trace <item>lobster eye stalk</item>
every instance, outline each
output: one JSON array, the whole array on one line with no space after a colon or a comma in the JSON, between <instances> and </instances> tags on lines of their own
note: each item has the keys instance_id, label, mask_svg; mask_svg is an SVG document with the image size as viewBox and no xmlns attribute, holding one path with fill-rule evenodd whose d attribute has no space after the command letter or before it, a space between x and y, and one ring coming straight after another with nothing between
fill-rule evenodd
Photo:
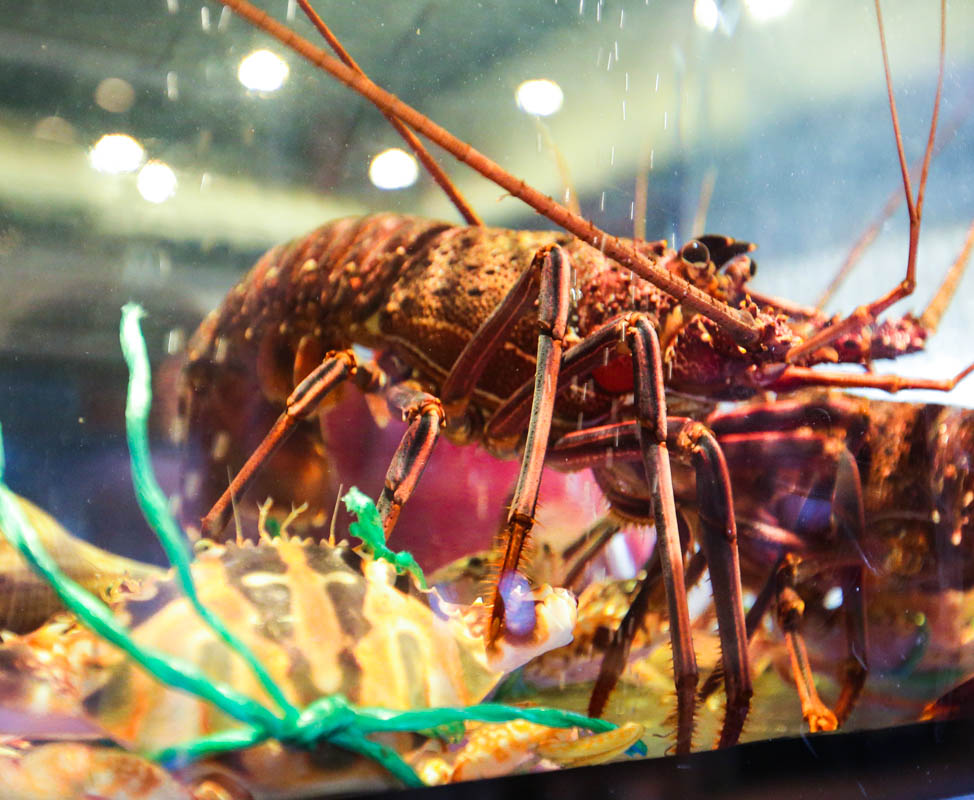
<instances>
[{"instance_id":1,"label":"lobster eye stalk","mask_svg":"<svg viewBox=\"0 0 974 800\"><path fill-rule=\"evenodd\" d=\"M694 239L686 243L680 250L680 258L689 266L698 269L703 269L710 263L711 259L709 249L704 243L699 240Z\"/></svg>"}]
</instances>

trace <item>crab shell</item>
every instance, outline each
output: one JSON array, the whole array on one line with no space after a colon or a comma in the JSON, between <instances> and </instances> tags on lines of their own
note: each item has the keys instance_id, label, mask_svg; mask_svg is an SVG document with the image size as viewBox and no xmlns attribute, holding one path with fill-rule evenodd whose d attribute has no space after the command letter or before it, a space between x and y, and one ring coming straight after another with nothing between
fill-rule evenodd
<instances>
[{"instance_id":1,"label":"crab shell","mask_svg":"<svg viewBox=\"0 0 974 800\"><path fill-rule=\"evenodd\" d=\"M396 586L407 582L384 563L361 556L348 547L287 538L214 546L198 554L192 569L201 601L242 638L296 706L303 707L321 696L339 692L354 704L402 710L440 706L467 706L481 701L507 671L539 653L570 642L576 606L569 593L544 587L524 599L534 612L534 624L516 640L488 654L481 635L459 611L440 603L436 614L423 599ZM86 700L87 712L118 741L141 750L153 750L240 725L207 703L165 686L116 653L116 664L106 670L108 677ZM216 681L226 683L271 707L272 703L240 656L230 650L197 616L173 579L149 582L138 596L127 601L120 613L129 618L136 641L191 661ZM117 651L101 641L107 664Z\"/></svg>"},{"instance_id":2,"label":"crab shell","mask_svg":"<svg viewBox=\"0 0 974 800\"><path fill-rule=\"evenodd\" d=\"M156 567L119 556L94 546L71 534L46 512L26 499L15 495L15 499L46 550L64 573L94 594L101 596L122 580L143 581L161 577L165 572ZM0 528L0 630L27 633L38 628L55 613L63 610L63 605L47 582L33 571L16 548L8 542L4 533Z\"/></svg>"}]
</instances>

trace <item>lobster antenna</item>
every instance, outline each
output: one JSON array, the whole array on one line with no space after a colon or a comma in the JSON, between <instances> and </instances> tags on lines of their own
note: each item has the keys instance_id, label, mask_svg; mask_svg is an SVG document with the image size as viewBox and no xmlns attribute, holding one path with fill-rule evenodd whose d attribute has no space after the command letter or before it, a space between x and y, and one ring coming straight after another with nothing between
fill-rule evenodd
<instances>
[{"instance_id":1,"label":"lobster antenna","mask_svg":"<svg viewBox=\"0 0 974 800\"><path fill-rule=\"evenodd\" d=\"M236 542L238 545L242 543L244 538L239 510L235 494L231 493L231 503L235 529L236 533ZM228 464L227 468L228 484L232 486L233 475Z\"/></svg>"},{"instance_id":2,"label":"lobster antenna","mask_svg":"<svg viewBox=\"0 0 974 800\"><path fill-rule=\"evenodd\" d=\"M882 209L855 242L833 278L815 303L815 307L820 310L825 307L861 260L864 253L877 237L884 224L900 205L905 195L898 185L891 193ZM932 157L937 158L944 149L954 138L961 126L974 108L974 93L971 93L963 104L952 116L946 125L940 127L939 133ZM917 161L912 170L914 176L918 174L923 159Z\"/></svg>"},{"instance_id":3,"label":"lobster antenna","mask_svg":"<svg viewBox=\"0 0 974 800\"><path fill-rule=\"evenodd\" d=\"M574 214L581 214L577 191L567 161L551 135L549 126L538 116L534 114L534 120L539 136L553 156L558 174L564 188L565 204Z\"/></svg>"},{"instance_id":4,"label":"lobster antenna","mask_svg":"<svg viewBox=\"0 0 974 800\"><path fill-rule=\"evenodd\" d=\"M931 158L933 152L942 93L945 62L946 36L946 0L941 0L938 77L929 132L920 174L919 185L915 199L913 194L909 169L907 165L893 88L885 33L879 0L875 0L875 5L890 112L910 221L909 246L906 273L902 280L888 292L873 302L859 307L850 315L790 349L785 356L786 362L793 363L838 339L875 321L878 315L900 300L910 295L915 290L916 257L924 197Z\"/></svg>"},{"instance_id":5,"label":"lobster antenna","mask_svg":"<svg viewBox=\"0 0 974 800\"><path fill-rule=\"evenodd\" d=\"M690 232L691 240L705 234L706 221L717 178L717 169L713 165L707 168L701 181L700 193L697 207L693 219Z\"/></svg>"},{"instance_id":6,"label":"lobster antenna","mask_svg":"<svg viewBox=\"0 0 974 800\"><path fill-rule=\"evenodd\" d=\"M972 221L964 244L957 258L946 274L936 294L922 314L920 320L923 327L932 335L938 328L943 315L951 302L969 262L969 258L974 244L974 221Z\"/></svg>"},{"instance_id":7,"label":"lobster antenna","mask_svg":"<svg viewBox=\"0 0 974 800\"><path fill-rule=\"evenodd\" d=\"M441 188L468 224L476 226L483 226L483 222L442 168L415 134L394 115L380 108L382 114L413 151L429 175ZM307 0L297 0L298 4L309 20L319 32L339 58L349 67L366 78L365 74L324 21L314 10Z\"/></svg>"}]
</instances>

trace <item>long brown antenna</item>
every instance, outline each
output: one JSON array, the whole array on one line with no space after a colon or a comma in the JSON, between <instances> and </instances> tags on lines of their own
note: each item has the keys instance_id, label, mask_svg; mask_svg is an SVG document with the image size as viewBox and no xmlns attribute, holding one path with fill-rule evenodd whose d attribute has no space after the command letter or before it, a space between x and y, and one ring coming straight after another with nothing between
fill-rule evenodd
<instances>
[{"instance_id":1,"label":"long brown antenna","mask_svg":"<svg viewBox=\"0 0 974 800\"><path fill-rule=\"evenodd\" d=\"M886 82L888 99L910 223L909 247L906 274L899 284L883 296L867 305L861 306L841 322L827 328L789 350L786 356L787 361L794 362L829 344L842 336L853 332L875 321L876 317L896 302L910 295L915 289L916 255L922 215L922 210L930 163L934 145L943 85L946 39L946 0L941 0L941 15L938 78L930 127L916 199L913 195L910 176L903 145L896 103L894 98L887 46L879 0L875 0L875 4Z\"/></svg>"},{"instance_id":2,"label":"long brown antenna","mask_svg":"<svg viewBox=\"0 0 974 800\"><path fill-rule=\"evenodd\" d=\"M924 311L920 318L921 326L927 330L929 335L933 334L939 326L943 315L952 300L961 279L968 264L974 241L974 221L968 229L967 237L963 246L955 261L946 274L937 293Z\"/></svg>"},{"instance_id":3,"label":"long brown antenna","mask_svg":"<svg viewBox=\"0 0 974 800\"><path fill-rule=\"evenodd\" d=\"M850 249L845 259L826 288L816 301L815 305L816 309L824 309L841 286L847 279L868 248L876 239L883 225L897 209L904 198L903 191L898 186L890 194L882 209L863 232ZM974 106L974 93L972 93L945 125L940 127L939 135L933 153L933 158L937 157L954 138L964 121L969 117ZM918 161L914 166L912 174L918 176L923 162Z\"/></svg>"},{"instance_id":4,"label":"long brown antenna","mask_svg":"<svg viewBox=\"0 0 974 800\"><path fill-rule=\"evenodd\" d=\"M384 110L380 109L387 120L413 151L429 175L442 189L466 221L472 225L482 226L483 222L442 168L435 160L417 136L396 117ZM364 76L366 75L324 21L314 10L307 0L296 0L304 13L338 56L347 66Z\"/></svg>"}]
</instances>

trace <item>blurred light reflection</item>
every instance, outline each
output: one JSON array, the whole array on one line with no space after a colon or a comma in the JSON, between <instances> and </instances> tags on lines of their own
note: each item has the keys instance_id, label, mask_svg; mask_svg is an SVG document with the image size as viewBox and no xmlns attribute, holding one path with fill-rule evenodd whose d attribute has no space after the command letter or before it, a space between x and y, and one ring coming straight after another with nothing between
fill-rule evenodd
<instances>
[{"instance_id":1,"label":"blurred light reflection","mask_svg":"<svg viewBox=\"0 0 974 800\"><path fill-rule=\"evenodd\" d=\"M117 174L129 172L133 172L139 168L145 159L145 151L141 144L128 134L115 133L103 135L89 151L89 161L92 167L98 171L109 174Z\"/></svg>"},{"instance_id":2,"label":"blurred light reflection","mask_svg":"<svg viewBox=\"0 0 974 800\"><path fill-rule=\"evenodd\" d=\"M823 599L823 605L826 610L833 610L838 608L842 605L843 599L843 590L839 587L832 587L826 594Z\"/></svg>"},{"instance_id":3,"label":"blurred light reflection","mask_svg":"<svg viewBox=\"0 0 974 800\"><path fill-rule=\"evenodd\" d=\"M694 21L700 28L712 32L716 29L719 19L720 13L715 0L695 0L693 8L693 15Z\"/></svg>"},{"instance_id":4,"label":"blurred light reflection","mask_svg":"<svg viewBox=\"0 0 974 800\"><path fill-rule=\"evenodd\" d=\"M516 90L516 101L519 108L524 112L538 116L549 116L560 110L563 103L564 95L559 85L553 81L546 79L533 79L522 82Z\"/></svg>"},{"instance_id":5,"label":"blurred light reflection","mask_svg":"<svg viewBox=\"0 0 974 800\"><path fill-rule=\"evenodd\" d=\"M254 91L267 92L274 92L281 88L289 75L289 68L286 62L277 54L265 49L260 49L252 52L242 59L238 68L238 80L247 88Z\"/></svg>"},{"instance_id":6,"label":"blurred light reflection","mask_svg":"<svg viewBox=\"0 0 974 800\"><path fill-rule=\"evenodd\" d=\"M35 124L33 132L35 137L45 140L68 144L74 143L76 139L76 131L73 125L62 117L56 116L48 116L41 119Z\"/></svg>"},{"instance_id":7,"label":"blurred light reflection","mask_svg":"<svg viewBox=\"0 0 974 800\"><path fill-rule=\"evenodd\" d=\"M95 89L94 98L96 104L104 110L115 113L122 113L130 109L135 99L135 91L131 84L123 79L115 77L110 77L102 80Z\"/></svg>"},{"instance_id":8,"label":"blurred light reflection","mask_svg":"<svg viewBox=\"0 0 974 800\"><path fill-rule=\"evenodd\" d=\"M414 184L419 177L419 169L416 159L410 154L398 148L390 148L376 155L370 164L369 175L371 181L378 189L391 190L406 188Z\"/></svg>"},{"instance_id":9,"label":"blurred light reflection","mask_svg":"<svg viewBox=\"0 0 974 800\"><path fill-rule=\"evenodd\" d=\"M177 186L176 175L168 165L161 161L151 159L139 172L137 178L137 189L144 199L152 203L161 203L174 196Z\"/></svg>"},{"instance_id":10,"label":"blurred light reflection","mask_svg":"<svg viewBox=\"0 0 974 800\"><path fill-rule=\"evenodd\" d=\"M787 13L791 8L793 0L745 0L745 6L750 17L758 22L767 22L781 17Z\"/></svg>"}]
</instances>

